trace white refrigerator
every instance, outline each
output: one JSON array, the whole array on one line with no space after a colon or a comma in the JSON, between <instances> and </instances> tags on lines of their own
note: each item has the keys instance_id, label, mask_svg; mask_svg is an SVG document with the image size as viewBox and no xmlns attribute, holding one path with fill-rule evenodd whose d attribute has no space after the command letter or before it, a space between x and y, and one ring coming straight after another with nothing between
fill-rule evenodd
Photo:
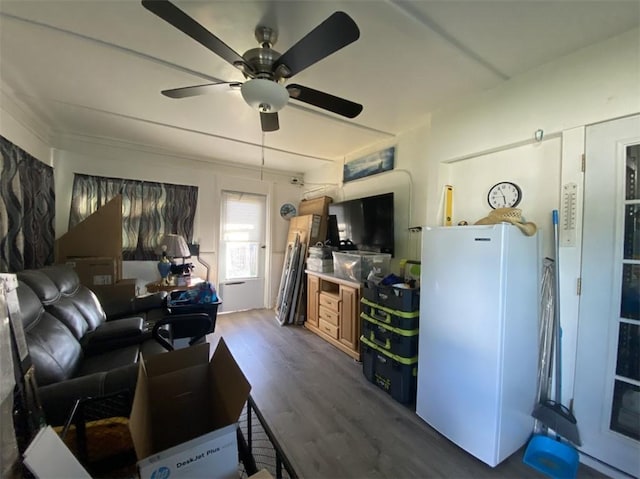
<instances>
[{"instance_id":1,"label":"white refrigerator","mask_svg":"<svg viewBox=\"0 0 640 479\"><path fill-rule=\"evenodd\" d=\"M536 401L540 261L539 234L528 237L512 224L427 228L423 230L419 350L416 411L421 418L451 441L493 468L525 444L533 430L532 412Z\"/></svg>"}]
</instances>

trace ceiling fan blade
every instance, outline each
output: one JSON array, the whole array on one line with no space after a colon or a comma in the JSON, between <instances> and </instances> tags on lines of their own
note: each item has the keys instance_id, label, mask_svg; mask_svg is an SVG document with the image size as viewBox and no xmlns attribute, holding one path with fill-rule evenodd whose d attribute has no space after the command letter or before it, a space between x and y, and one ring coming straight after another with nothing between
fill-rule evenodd
<instances>
[{"instance_id":1,"label":"ceiling fan blade","mask_svg":"<svg viewBox=\"0 0 640 479\"><path fill-rule=\"evenodd\" d=\"M279 130L279 121L277 113L268 113L260 112L261 126L263 132L270 132Z\"/></svg>"},{"instance_id":2,"label":"ceiling fan blade","mask_svg":"<svg viewBox=\"0 0 640 479\"><path fill-rule=\"evenodd\" d=\"M313 105L349 118L354 118L360 114L363 109L362 105L333 95L307 87L295 84L291 84L286 87L291 98Z\"/></svg>"},{"instance_id":3,"label":"ceiling fan blade","mask_svg":"<svg viewBox=\"0 0 640 479\"><path fill-rule=\"evenodd\" d=\"M244 65L244 61L242 57L200 24L177 7L167 0L142 0L142 5L147 9L195 40L234 66L238 64Z\"/></svg>"},{"instance_id":4,"label":"ceiling fan blade","mask_svg":"<svg viewBox=\"0 0 640 479\"><path fill-rule=\"evenodd\" d=\"M178 88L174 89L164 90L160 93L170 98L178 99L207 94L212 92L217 89L220 85L229 85L230 88L240 87L242 83L234 82L218 82L216 83L212 83Z\"/></svg>"},{"instance_id":5,"label":"ceiling fan blade","mask_svg":"<svg viewBox=\"0 0 640 479\"><path fill-rule=\"evenodd\" d=\"M286 67L284 77L289 78L315 63L355 41L359 38L360 32L357 25L350 16L343 12L335 12L282 55L274 64L274 72L281 64Z\"/></svg>"}]
</instances>

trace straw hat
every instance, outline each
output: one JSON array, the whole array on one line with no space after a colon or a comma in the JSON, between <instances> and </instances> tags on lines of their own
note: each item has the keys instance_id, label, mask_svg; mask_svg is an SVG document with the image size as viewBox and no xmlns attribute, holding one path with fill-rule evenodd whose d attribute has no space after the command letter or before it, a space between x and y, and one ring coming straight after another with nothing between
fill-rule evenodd
<instances>
[{"instance_id":1,"label":"straw hat","mask_svg":"<svg viewBox=\"0 0 640 479\"><path fill-rule=\"evenodd\" d=\"M525 235L530 236L534 235L536 233L537 229L536 225L532 222L523 222L521 214L521 209L515 208L497 208L490 212L488 216L479 220L474 224L479 225L487 225L505 222L512 224L518 227Z\"/></svg>"}]
</instances>

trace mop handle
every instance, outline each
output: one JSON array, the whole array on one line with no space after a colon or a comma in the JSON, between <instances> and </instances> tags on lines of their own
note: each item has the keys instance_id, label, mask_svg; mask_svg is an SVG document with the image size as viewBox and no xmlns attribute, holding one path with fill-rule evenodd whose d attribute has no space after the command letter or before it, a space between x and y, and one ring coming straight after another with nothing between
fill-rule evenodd
<instances>
[{"instance_id":1,"label":"mop handle","mask_svg":"<svg viewBox=\"0 0 640 479\"><path fill-rule=\"evenodd\" d=\"M555 338L555 399L558 404L561 404L562 374L561 367L561 336L560 313L560 298L559 263L559 231L558 233L559 217L558 210L553 210L552 214L554 234L555 262L555 285L554 308Z\"/></svg>"}]
</instances>

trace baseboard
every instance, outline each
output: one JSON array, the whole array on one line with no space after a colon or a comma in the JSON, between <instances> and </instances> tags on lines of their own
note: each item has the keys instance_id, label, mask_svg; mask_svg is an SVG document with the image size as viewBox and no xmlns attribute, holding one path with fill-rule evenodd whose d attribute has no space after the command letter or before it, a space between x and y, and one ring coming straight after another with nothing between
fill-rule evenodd
<instances>
[{"instance_id":1,"label":"baseboard","mask_svg":"<svg viewBox=\"0 0 640 479\"><path fill-rule=\"evenodd\" d=\"M623 472L594 458L583 453L580 453L580 463L590 467L595 470L604 474L614 479L633 479L633 477Z\"/></svg>"}]
</instances>

